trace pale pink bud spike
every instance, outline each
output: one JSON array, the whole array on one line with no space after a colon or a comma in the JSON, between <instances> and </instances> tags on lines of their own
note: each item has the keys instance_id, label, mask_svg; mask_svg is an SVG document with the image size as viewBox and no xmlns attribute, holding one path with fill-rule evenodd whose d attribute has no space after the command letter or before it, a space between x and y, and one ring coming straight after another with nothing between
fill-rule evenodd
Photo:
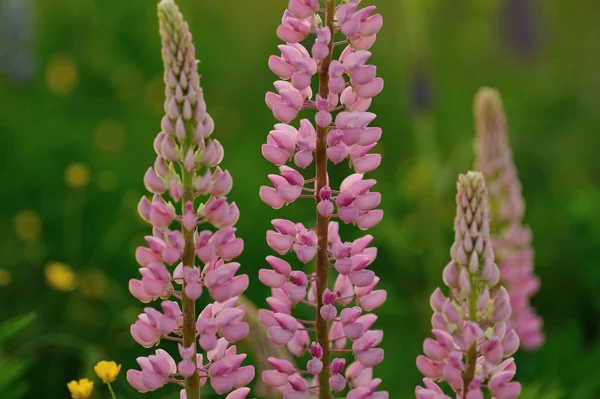
<instances>
[{"instance_id":1,"label":"pale pink bud spike","mask_svg":"<svg viewBox=\"0 0 600 399\"><path fill-rule=\"evenodd\" d=\"M250 391L244 387L254 378L254 367L241 365L245 358L232 343L244 338L249 332L249 325L242 321L245 311L243 306L234 307L238 298L248 286L247 275L235 275L240 265L234 262L225 263L242 253L243 241L235 236L234 225L239 217L239 211L235 203L228 203L224 196L232 189L231 175L216 166L223 160L223 148L217 140L205 139L213 133L214 123L207 113L196 67L195 52L188 26L173 0L160 0L158 8L166 90L165 115L161 121L162 131L154 141L154 147L159 156L144 177L145 187L154 194L151 202L144 196L138 205L140 216L153 225L153 234L146 237L147 247L136 248L136 259L140 265L141 279L132 279L129 283L130 293L143 302L163 299L159 310L148 306L131 327L131 334L135 341L148 348L159 344L162 338L180 341L178 348L181 360L177 362L161 348L153 356L137 358L142 370L128 370L128 383L141 392L153 391L175 380L186 387L181 394L184 399L200 397L200 387L208 382L219 395L232 391L228 399L244 399ZM196 320L196 300L205 292L204 287L215 301L207 305ZM214 234L207 230L197 233L198 223L213 225L217 230ZM205 364L203 353L197 353L196 341L211 362ZM195 199L206 195L197 211ZM160 195L167 191L175 206ZM203 270L195 266L196 255L204 266ZM173 222L178 222L182 230L171 230ZM182 299L181 304L168 299ZM173 285L184 285L176 289Z\"/></svg>"},{"instance_id":2,"label":"pale pink bud spike","mask_svg":"<svg viewBox=\"0 0 600 399\"><path fill-rule=\"evenodd\" d=\"M502 100L498 91L485 87L480 89L475 98L474 110L477 134L475 145L476 153L475 167L482 172L487 181L490 193L490 214L492 231L491 233L498 264L501 265L500 276L501 282L506 288L512 300L512 313L507 325L515 329L521 340L521 346L527 350L535 350L543 344L542 319L530 305L530 298L539 290L539 279L534 273L533 250L531 246L531 233L528 227L522 224L522 220L525 208L521 185L513 159L508 137Z\"/></svg>"},{"instance_id":3,"label":"pale pink bud spike","mask_svg":"<svg viewBox=\"0 0 600 399\"><path fill-rule=\"evenodd\" d=\"M417 387L416 398L438 398L442 391L427 379L444 381L462 399L483 398L483 389L489 390L492 397L501 398L497 393L511 389L520 390L520 384L510 381L514 373L506 378L497 376L499 365L516 351L519 345L519 338L513 329L507 329L505 322L510 316L511 311L508 294L504 287L496 287L498 280L492 277L498 274L491 245L489 226L488 192L481 172L470 172L459 176L456 199L457 207L456 217L454 222L455 240L451 250L452 260L443 271L443 280L449 288L449 294L446 298L440 289L436 289L429 300L434 313L432 321L434 339L426 338L423 348L425 355L417 356L417 368L426 377L425 388ZM497 293L490 300L490 291Z\"/></svg>"}]
</instances>

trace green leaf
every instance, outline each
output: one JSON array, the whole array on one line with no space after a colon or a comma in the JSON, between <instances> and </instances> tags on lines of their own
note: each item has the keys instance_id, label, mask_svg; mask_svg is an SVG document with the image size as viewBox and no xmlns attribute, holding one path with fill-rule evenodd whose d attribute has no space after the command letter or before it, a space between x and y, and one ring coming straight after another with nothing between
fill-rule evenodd
<instances>
[{"instance_id":1,"label":"green leaf","mask_svg":"<svg viewBox=\"0 0 600 399\"><path fill-rule=\"evenodd\" d=\"M20 332L35 320L37 316L35 312L31 312L31 313L23 315L18 316L6 321L0 325L0 342L1 342Z\"/></svg>"},{"instance_id":2,"label":"green leaf","mask_svg":"<svg viewBox=\"0 0 600 399\"><path fill-rule=\"evenodd\" d=\"M10 389L12 392L12 387L17 381L22 380L23 376L30 366L30 362L26 361L19 359L21 360L5 361L0 364L0 369L3 371L0 374L0 393L2 393L0 397L5 398L4 393Z\"/></svg>"},{"instance_id":3,"label":"green leaf","mask_svg":"<svg viewBox=\"0 0 600 399\"><path fill-rule=\"evenodd\" d=\"M4 399L19 399L24 397L25 395L29 390L29 386L23 382L19 382L21 383L16 383L16 385L11 386L10 390L0 392L1 397Z\"/></svg>"},{"instance_id":4,"label":"green leaf","mask_svg":"<svg viewBox=\"0 0 600 399\"><path fill-rule=\"evenodd\" d=\"M523 384L523 389L520 398L525 399L563 399L564 395L563 391L553 383L551 384L532 383L528 384Z\"/></svg>"}]
</instances>

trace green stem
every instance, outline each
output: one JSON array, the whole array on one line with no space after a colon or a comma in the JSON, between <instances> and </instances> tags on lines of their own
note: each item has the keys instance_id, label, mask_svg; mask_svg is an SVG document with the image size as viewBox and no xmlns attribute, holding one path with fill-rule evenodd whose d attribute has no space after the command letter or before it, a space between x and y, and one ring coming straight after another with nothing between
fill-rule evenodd
<instances>
[{"instance_id":1,"label":"green stem","mask_svg":"<svg viewBox=\"0 0 600 399\"><path fill-rule=\"evenodd\" d=\"M465 397L468 390L468 386L473 380L475 375L477 358L476 343L474 343L467 352L466 357L466 366L463 381L464 381L463 390L463 397ZM471 287L471 292L469 300L469 320L475 322L476 320L477 302L479 297L478 286L476 276L470 273L469 276Z\"/></svg>"},{"instance_id":2,"label":"green stem","mask_svg":"<svg viewBox=\"0 0 600 399\"><path fill-rule=\"evenodd\" d=\"M116 396L110 382L107 382L108 387L111 394L112 399L116 399Z\"/></svg>"},{"instance_id":3,"label":"green stem","mask_svg":"<svg viewBox=\"0 0 600 399\"><path fill-rule=\"evenodd\" d=\"M189 298L185 294L185 280L183 286L182 302L183 322L183 346L188 347L195 345L196 335L196 331L195 327L196 317L195 301ZM183 267L194 267L195 256L194 235L194 231L188 231L181 225L184 238L184 249L182 259ZM193 184L194 172L188 171L182 167L182 183L183 187L182 210L182 215L185 210L185 204L189 201L193 202ZM187 399L200 399L199 375L196 369L194 374L185 378L185 386ZM186 129L188 138L183 146L183 154L186 154L190 147L191 137L193 133L193 125L187 124ZM197 357L195 352L190 360L197 365Z\"/></svg>"},{"instance_id":4,"label":"green stem","mask_svg":"<svg viewBox=\"0 0 600 399\"><path fill-rule=\"evenodd\" d=\"M468 391L468 387L473 379L475 375L476 361L477 359L476 344L473 344L469 349L466 356L467 358L464 379L463 393L463 397L465 397Z\"/></svg>"},{"instance_id":5,"label":"green stem","mask_svg":"<svg viewBox=\"0 0 600 399\"><path fill-rule=\"evenodd\" d=\"M322 361L325 366L319 375L319 399L330 399L329 377L330 349L328 333L328 322L321 317L320 310L323 306L322 297L325 290L328 286L328 270L329 266L327 249L328 241L328 232L329 218L322 216L317 211L317 229L318 237L317 260L317 294L316 329L317 341L323 349ZM329 53L322 63L319 79L319 93L322 98L327 99L329 95L328 85L329 81L329 68L332 57L335 28L334 24L335 0L328 0L326 7L326 23L332 34L332 39L329 45ZM319 195L320 190L327 185L327 150L326 137L328 132L327 128L318 127L317 132L316 167L317 189L315 195L317 204L320 200Z\"/></svg>"}]
</instances>

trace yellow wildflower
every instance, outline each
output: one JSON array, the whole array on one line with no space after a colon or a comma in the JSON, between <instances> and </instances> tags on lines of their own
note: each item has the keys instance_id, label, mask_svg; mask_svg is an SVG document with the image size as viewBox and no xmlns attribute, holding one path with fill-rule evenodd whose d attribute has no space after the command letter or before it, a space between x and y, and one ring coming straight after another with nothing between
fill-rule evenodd
<instances>
[{"instance_id":1,"label":"yellow wildflower","mask_svg":"<svg viewBox=\"0 0 600 399\"><path fill-rule=\"evenodd\" d=\"M77 381L73 380L67 384L69 390L73 399L88 399L91 395L93 388L93 382L86 378L84 378Z\"/></svg>"},{"instance_id":2,"label":"yellow wildflower","mask_svg":"<svg viewBox=\"0 0 600 399\"><path fill-rule=\"evenodd\" d=\"M94 370L100 379L105 383L109 383L115 381L115 380L121 369L121 365L117 365L115 361L100 361L95 365Z\"/></svg>"},{"instance_id":3,"label":"yellow wildflower","mask_svg":"<svg viewBox=\"0 0 600 399\"><path fill-rule=\"evenodd\" d=\"M51 262L46 265L45 272L46 280L50 287L60 291L71 291L77 287L77 277L69 265L61 262Z\"/></svg>"}]
</instances>

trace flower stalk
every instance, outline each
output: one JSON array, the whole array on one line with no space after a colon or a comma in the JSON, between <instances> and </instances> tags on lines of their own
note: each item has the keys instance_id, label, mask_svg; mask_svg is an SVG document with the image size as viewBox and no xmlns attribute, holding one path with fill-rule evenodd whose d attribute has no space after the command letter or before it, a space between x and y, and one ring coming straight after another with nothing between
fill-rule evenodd
<instances>
[{"instance_id":1,"label":"flower stalk","mask_svg":"<svg viewBox=\"0 0 600 399\"><path fill-rule=\"evenodd\" d=\"M327 250L328 240L329 217L316 212L317 222L317 233L318 237L317 250L316 285L317 289L316 330L317 341L323 350L321 361L325 364L330 364L330 348L328 332L329 324L319 312L323 307L323 296L328 286L329 263ZM315 195L315 200L317 204L321 201L318 194L327 187L327 135L329 128L318 126L317 131L316 166L316 178L317 183ZM333 40L327 45L327 56L323 59L319 76L319 95L323 98L329 98L329 68L332 60ZM330 394L329 380L330 376L328 368L324 368L319 375L319 398L328 398ZM327 0L326 5L326 26L329 31L334 32L335 28L334 22L335 0Z\"/></svg>"},{"instance_id":2,"label":"flower stalk","mask_svg":"<svg viewBox=\"0 0 600 399\"><path fill-rule=\"evenodd\" d=\"M285 345L297 357L309 352L311 358L305 366L297 368L285 359L269 358L273 369L264 371L262 377L266 384L276 388L286 397L315 397L330 399L333 393L348 392L349 397L387 398L387 392L377 391L380 380L372 378L372 368L383 360L383 350L377 347L383 338L383 331L371 330L377 316L368 313L385 303L386 291L374 289L379 280L369 266L374 262L377 250L369 245L373 238L370 234L349 243L340 238L338 221L358 226L363 231L381 222L384 213L377 208L381 200L381 194L370 191L377 181L363 177L379 166L381 155L370 153L381 137L382 129L368 126L377 116L367 111L374 97L383 90L383 80L376 76L376 66L366 64L371 55L369 51L382 25L382 19L373 6L359 9L359 0L290 0L277 31L278 37L287 44L278 46L282 56L271 55L268 67L280 78L274 85L277 92L267 92L266 103L280 123L276 124L262 148L263 157L280 168L279 174L268 175L273 186L261 186L260 197L268 205L276 209L297 201L315 199L316 224L314 228L283 219L272 220L274 229L267 232L267 244L281 256L293 252L301 264L316 263L314 272L295 269L283 258L272 256L266 257L271 269L260 269L259 279L272 289L272 297L266 299L272 310L262 309L258 317L268 328L269 339L276 344ZM354 172L333 189L329 180L328 167L348 159ZM315 111L314 119L301 119L297 128L291 124L302 110ZM314 320L292 314L297 307L316 313ZM310 51L301 44L310 35L314 35L314 42ZM315 162L315 175L304 176L301 172ZM335 46L346 46L337 60L334 56ZM311 84L316 74L318 89L314 99ZM329 276L333 268L338 274L332 285ZM285 165L291 161L298 169ZM354 360L347 368L345 362Z\"/></svg>"},{"instance_id":3,"label":"flower stalk","mask_svg":"<svg viewBox=\"0 0 600 399\"><path fill-rule=\"evenodd\" d=\"M157 345L164 339L178 342L179 361L163 349L156 350L154 355L136 359L142 370L128 370L127 377L129 383L140 392L155 391L170 382L182 386L181 399L200 399L200 387L208 383L218 395L229 393L226 399L244 399L251 392L246 386L254 377L254 366L241 366L247 355L238 352L235 343L248 336L249 326L244 321L245 307L237 304L238 298L248 287L248 275L235 275L241 264L231 261L243 251L243 241L235 236L235 225L240 215L236 205L226 200L233 183L230 173L218 167L223 158L223 149L219 142L211 137L214 127L213 120L207 112L199 77L192 38L187 24L173 0L160 0L158 8L166 90L165 115L161 122L161 130L154 142L157 159L144 176L145 187L153 194L152 201L144 196L138 206L139 215L152 225L152 234L146 237L147 246L136 248L136 259L140 265L141 279L131 279L129 286L130 292L143 303L161 300L160 310L147 306L131 328L131 334L138 343L147 348ZM196 300L206 291L214 301L198 312L196 308ZM197 346L205 352L199 354Z\"/></svg>"},{"instance_id":4,"label":"flower stalk","mask_svg":"<svg viewBox=\"0 0 600 399\"><path fill-rule=\"evenodd\" d=\"M109 389L109 391L111 395L111 399L116 399L116 396L114 391L110 382L108 382L107 385Z\"/></svg>"},{"instance_id":5,"label":"flower stalk","mask_svg":"<svg viewBox=\"0 0 600 399\"><path fill-rule=\"evenodd\" d=\"M500 95L496 90L485 87L480 89L475 98L474 110L477 134L476 139L476 156L475 167L482 172L488 184L490 196L491 235L498 264L500 268L502 284L508 291L513 311L507 326L515 329L521 340L521 347L530 351L538 348L544 343L543 321L529 302L539 289L541 280L534 274L534 255L531 243L532 235L528 226L523 225L522 221L525 210L525 202L522 196L522 188L513 159L506 127L506 119Z\"/></svg>"},{"instance_id":6,"label":"flower stalk","mask_svg":"<svg viewBox=\"0 0 600 399\"><path fill-rule=\"evenodd\" d=\"M485 389L496 399L515 399L520 395L521 385L511 380L517 371L512 356L519 348L519 338L514 330L506 326L512 312L506 288L499 286L500 272L494 260L489 224L488 195L483 176L480 172L470 172L459 176L456 199L457 211L454 223L455 239L451 249L451 260L443 270L443 281L450 291L446 297L438 287L430 297L430 304L434 312L432 323L434 338L427 338L423 345L424 355L419 355L416 361L417 367L424 376L424 387L418 386L415 392L417 399L427 399L431 398L450 399L437 383L444 382L456 393L456 399L483 399Z\"/></svg>"},{"instance_id":7,"label":"flower stalk","mask_svg":"<svg viewBox=\"0 0 600 399\"><path fill-rule=\"evenodd\" d=\"M182 300L183 322L182 336L184 347L191 347L195 346L196 334L196 315L195 300L184 293L188 284L184 279L183 284L183 295ZM184 245L182 257L182 265L193 269L195 266L195 254L194 235L192 231L188 230L182 225L181 229L184 239ZM194 202L193 193L193 174L182 169L183 179L183 189L182 214L184 214L186 204ZM185 388L188 398L200 398L200 381L197 368L192 375L185 378ZM189 141L193 131L188 124L186 127L186 148L184 148L185 154L190 149ZM194 352L189 360L194 364L197 364L197 354Z\"/></svg>"}]
</instances>

